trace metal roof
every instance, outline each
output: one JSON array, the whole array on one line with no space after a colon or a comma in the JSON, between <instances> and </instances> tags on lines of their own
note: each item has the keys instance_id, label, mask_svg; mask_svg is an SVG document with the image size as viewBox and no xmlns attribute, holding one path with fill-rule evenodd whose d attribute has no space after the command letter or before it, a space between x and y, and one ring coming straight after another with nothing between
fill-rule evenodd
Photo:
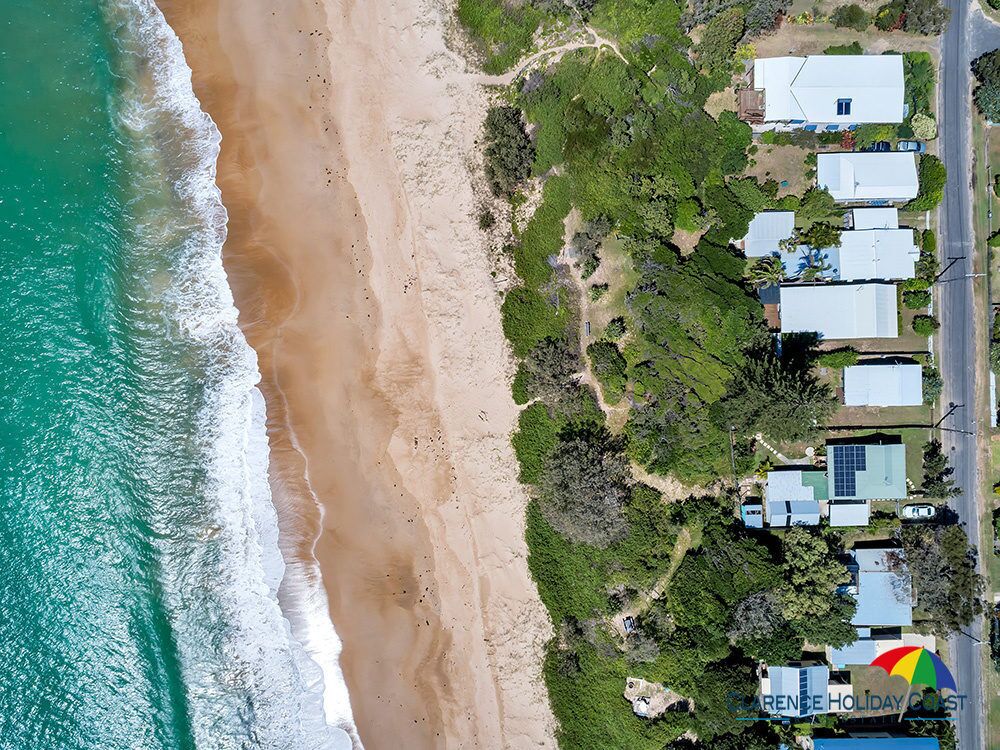
<instances>
[{"instance_id":1,"label":"metal roof","mask_svg":"<svg viewBox=\"0 0 1000 750\"><path fill-rule=\"evenodd\" d=\"M904 115L904 89L903 58L899 55L814 55L805 57L787 56L754 60L754 88L764 91L765 121L801 121L826 124L885 123L901 123ZM841 115L837 106L848 101L848 110Z\"/></svg>"},{"instance_id":2,"label":"metal roof","mask_svg":"<svg viewBox=\"0 0 1000 750\"><path fill-rule=\"evenodd\" d=\"M907 498L905 448L903 444L877 444L843 444L829 445L827 451L828 475L832 477L830 499L870 500L881 499L902 499Z\"/></svg>"},{"instance_id":3,"label":"metal roof","mask_svg":"<svg viewBox=\"0 0 1000 750\"><path fill-rule=\"evenodd\" d=\"M842 281L906 279L914 278L915 264L919 256L919 250L914 242L913 229L865 229L841 232L841 245L837 250L836 277Z\"/></svg>"},{"instance_id":4,"label":"metal roof","mask_svg":"<svg viewBox=\"0 0 1000 750\"><path fill-rule=\"evenodd\" d=\"M860 202L878 200L901 202L915 198L918 192L916 155L905 152L850 152L846 153L822 153L817 155L817 184L831 193L835 200L843 202Z\"/></svg>"},{"instance_id":5,"label":"metal roof","mask_svg":"<svg viewBox=\"0 0 1000 750\"><path fill-rule=\"evenodd\" d=\"M860 526L867 526L870 518L870 501L850 502L834 502L830 503L828 507L829 513L829 522L832 527Z\"/></svg>"},{"instance_id":6,"label":"metal roof","mask_svg":"<svg viewBox=\"0 0 1000 750\"><path fill-rule=\"evenodd\" d=\"M750 223L747 235L743 241L744 254L749 258L764 257L780 252L780 242L791 237L794 232L794 212L788 211L768 211L756 214Z\"/></svg>"},{"instance_id":7,"label":"metal roof","mask_svg":"<svg viewBox=\"0 0 1000 750\"><path fill-rule=\"evenodd\" d=\"M776 527L805 526L819 525L820 520L820 507L818 501L802 500L796 501L768 501L767 506L768 525Z\"/></svg>"},{"instance_id":8,"label":"metal roof","mask_svg":"<svg viewBox=\"0 0 1000 750\"><path fill-rule=\"evenodd\" d=\"M844 368L844 384L845 406L914 406L923 404L922 383L922 368L920 364L874 363L866 363Z\"/></svg>"},{"instance_id":9,"label":"metal roof","mask_svg":"<svg viewBox=\"0 0 1000 750\"><path fill-rule=\"evenodd\" d=\"M829 669L826 665L767 667L767 674L770 684L769 695L783 697L784 710L774 711L776 715L793 716L803 716L826 712L828 703L829 683ZM820 705L814 705L817 698Z\"/></svg>"},{"instance_id":10,"label":"metal roof","mask_svg":"<svg viewBox=\"0 0 1000 750\"><path fill-rule=\"evenodd\" d=\"M860 284L801 286L791 285L782 286L780 294L781 333L802 332L817 332L825 339L879 338L895 338L898 334L896 286L892 284L867 283Z\"/></svg>"},{"instance_id":11,"label":"metal roof","mask_svg":"<svg viewBox=\"0 0 1000 750\"><path fill-rule=\"evenodd\" d=\"M869 639L863 638L840 648L831 648L829 660L836 667L859 665L868 665L875 659L877 654L876 641Z\"/></svg>"},{"instance_id":12,"label":"metal roof","mask_svg":"<svg viewBox=\"0 0 1000 750\"><path fill-rule=\"evenodd\" d=\"M894 207L877 207L875 208L856 208L852 210L853 230L875 229L899 229L898 216L898 209Z\"/></svg>"},{"instance_id":13,"label":"metal roof","mask_svg":"<svg viewBox=\"0 0 1000 750\"><path fill-rule=\"evenodd\" d=\"M902 549L855 549L852 554L858 567L857 576L857 609L851 623L860 626L912 626L912 583ZM890 556L900 562L894 567L890 563Z\"/></svg>"}]
</instances>

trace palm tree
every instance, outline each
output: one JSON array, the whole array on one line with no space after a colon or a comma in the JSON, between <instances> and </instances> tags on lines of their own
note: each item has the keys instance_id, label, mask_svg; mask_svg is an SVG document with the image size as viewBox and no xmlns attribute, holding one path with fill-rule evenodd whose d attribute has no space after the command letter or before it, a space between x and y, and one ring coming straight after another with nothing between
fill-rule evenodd
<instances>
[{"instance_id":1,"label":"palm tree","mask_svg":"<svg viewBox=\"0 0 1000 750\"><path fill-rule=\"evenodd\" d=\"M779 285L784 281L786 277L785 270L780 258L776 256L768 256L759 259L752 265L749 272L749 276L752 284L757 288L762 288Z\"/></svg>"},{"instance_id":2,"label":"palm tree","mask_svg":"<svg viewBox=\"0 0 1000 750\"><path fill-rule=\"evenodd\" d=\"M814 281L823 278L826 273L834 269L827 259L829 257L820 250L809 247L804 254L806 266L802 273L802 281Z\"/></svg>"}]
</instances>

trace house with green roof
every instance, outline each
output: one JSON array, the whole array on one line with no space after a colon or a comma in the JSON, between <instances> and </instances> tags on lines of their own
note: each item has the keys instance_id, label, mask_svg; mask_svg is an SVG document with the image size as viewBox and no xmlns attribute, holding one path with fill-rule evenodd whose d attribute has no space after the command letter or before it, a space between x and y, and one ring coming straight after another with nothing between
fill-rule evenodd
<instances>
[{"instance_id":1,"label":"house with green roof","mask_svg":"<svg viewBox=\"0 0 1000 750\"><path fill-rule=\"evenodd\" d=\"M829 514L831 526L845 526L868 525L871 500L894 500L907 498L905 446L900 442L887 442L880 439L872 442L846 442L828 443L827 450L829 497Z\"/></svg>"}]
</instances>

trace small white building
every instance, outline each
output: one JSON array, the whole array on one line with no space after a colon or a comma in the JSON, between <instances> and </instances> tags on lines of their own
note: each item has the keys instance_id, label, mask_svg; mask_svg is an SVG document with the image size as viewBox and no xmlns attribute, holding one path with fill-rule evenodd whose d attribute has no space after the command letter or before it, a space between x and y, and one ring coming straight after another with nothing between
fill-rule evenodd
<instances>
[{"instance_id":1,"label":"small white building","mask_svg":"<svg viewBox=\"0 0 1000 750\"><path fill-rule=\"evenodd\" d=\"M868 202L872 201L905 202L917 197L919 187L916 157L912 152L847 152L843 153L822 153L817 155L817 183L819 187L827 189L837 202Z\"/></svg>"},{"instance_id":2,"label":"small white building","mask_svg":"<svg viewBox=\"0 0 1000 750\"><path fill-rule=\"evenodd\" d=\"M881 229L899 229L898 212L897 207L867 207L865 208L856 208L851 211L851 222L853 230Z\"/></svg>"},{"instance_id":3,"label":"small white building","mask_svg":"<svg viewBox=\"0 0 1000 750\"><path fill-rule=\"evenodd\" d=\"M785 285L780 288L779 314L782 333L816 332L825 339L894 338L898 336L897 304L896 287L892 284L869 283L863 284Z\"/></svg>"},{"instance_id":4,"label":"small white building","mask_svg":"<svg viewBox=\"0 0 1000 750\"><path fill-rule=\"evenodd\" d=\"M843 379L844 400L846 406L918 406L923 403L922 384L922 368L920 364L912 363L874 362L861 364L844 368Z\"/></svg>"},{"instance_id":5,"label":"small white building","mask_svg":"<svg viewBox=\"0 0 1000 750\"><path fill-rule=\"evenodd\" d=\"M902 55L814 55L804 57L792 56L758 59L754 61L747 105L741 107L741 114L751 122L814 129L838 130L862 123L901 123L904 117L904 83L903 60Z\"/></svg>"},{"instance_id":6,"label":"small white building","mask_svg":"<svg viewBox=\"0 0 1000 750\"><path fill-rule=\"evenodd\" d=\"M919 257L919 250L915 243L913 229L859 229L841 232L841 246L830 250L831 264L836 268L836 278L842 281L887 280L905 280L915 277L915 265Z\"/></svg>"}]
</instances>

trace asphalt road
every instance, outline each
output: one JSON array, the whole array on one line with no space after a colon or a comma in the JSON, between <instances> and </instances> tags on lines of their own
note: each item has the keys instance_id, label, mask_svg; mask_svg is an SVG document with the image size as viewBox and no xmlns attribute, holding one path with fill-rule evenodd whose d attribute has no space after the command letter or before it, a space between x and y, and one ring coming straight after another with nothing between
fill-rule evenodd
<instances>
[{"instance_id":1,"label":"asphalt road","mask_svg":"<svg viewBox=\"0 0 1000 750\"><path fill-rule=\"evenodd\" d=\"M943 409L952 403L951 414L942 423L941 439L955 469L954 479L961 492L952 502L965 527L971 543L979 548L979 484L977 466L976 372L979 364L976 358L976 331L972 276L974 253L972 219L970 62L973 56L972 29L985 22L980 13L976 23L972 24L968 0L943 0L953 13L943 40L939 123L941 154L949 173L942 207L939 246L943 248L944 273L937 287L936 313L941 321L939 363L944 381ZM982 682L983 622L979 619L963 633L951 637L949 644L959 692L970 696L958 714L958 746L960 750L984 750L985 714ZM976 33L977 47L981 37Z\"/></svg>"}]
</instances>

